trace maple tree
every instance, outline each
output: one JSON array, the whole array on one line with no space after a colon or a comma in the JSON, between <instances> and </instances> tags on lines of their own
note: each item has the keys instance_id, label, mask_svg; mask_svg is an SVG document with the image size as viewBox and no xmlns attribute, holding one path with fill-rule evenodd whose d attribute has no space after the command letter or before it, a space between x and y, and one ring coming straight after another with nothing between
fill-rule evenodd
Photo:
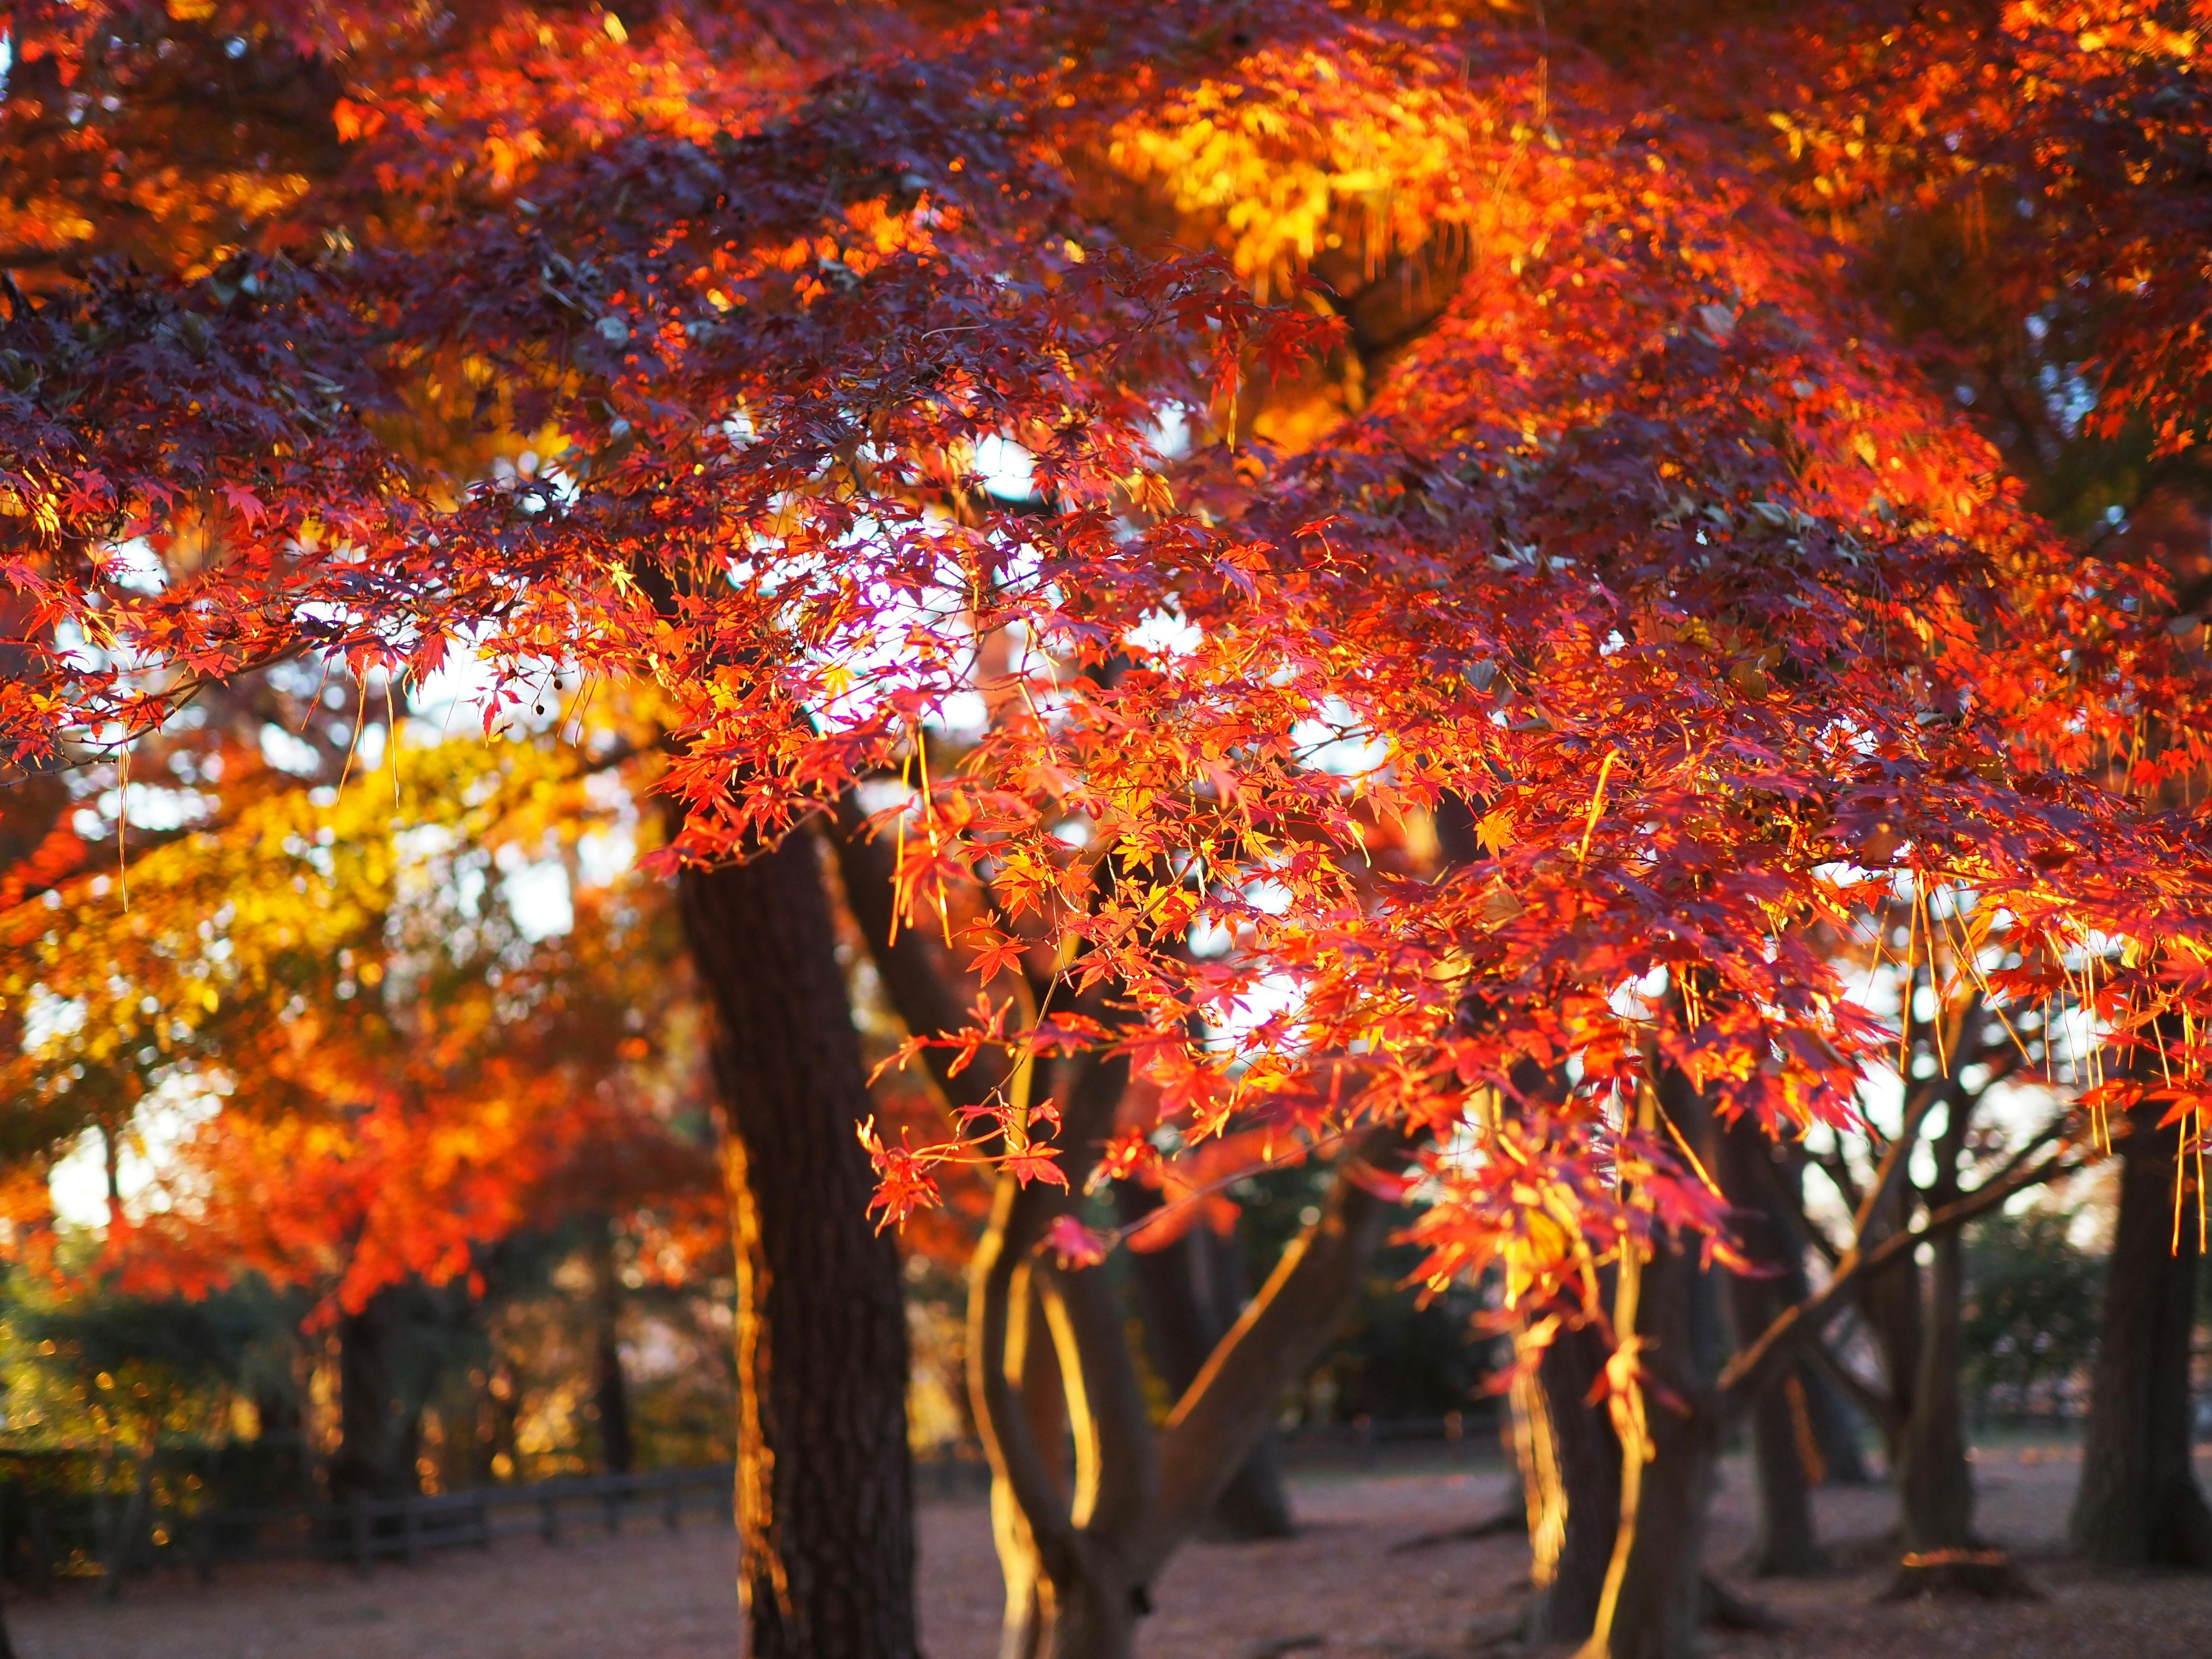
<instances>
[{"instance_id":1,"label":"maple tree","mask_svg":"<svg viewBox=\"0 0 2212 1659\"><path fill-rule=\"evenodd\" d=\"M464 1281L481 1293L488 1251L580 1211L608 1218L653 1212L663 1255L714 1231L714 1160L670 1128L651 1076L656 1033L666 1024L672 929L632 892L577 883L565 932L533 940L503 900L495 856L539 843L553 823L574 842L608 815L580 804L603 774L523 744L486 757L471 743L398 754L376 790L351 789L333 801L231 744L198 744L193 776L227 809L137 855L122 876L137 896L129 911L100 900L116 878L86 873L8 913L9 996L32 1004L33 1034L8 1065L10 1096L42 1115L113 1125L112 1140L145 1110L214 1109L171 1151L162 1178L125 1212L115 1197L94 1276L131 1295L202 1296L247 1273L313 1292L315 1327L335 1330L345 1405L331 1494L413 1489L416 1459L380 1426L394 1410L382 1358L393 1293L411 1284ZM14 1218L19 1254L43 1237L46 1205L35 1200Z\"/></svg>"},{"instance_id":2,"label":"maple tree","mask_svg":"<svg viewBox=\"0 0 2212 1659\"><path fill-rule=\"evenodd\" d=\"M2202 611L2182 573L2063 533L2026 501L1990 440L1849 281L1893 207L1938 216L2016 193L2032 231L1986 238L1991 317L2057 309L2098 428L2172 457L2196 441L2204 273L2160 226L2202 211L2195 13L2128 3L1695 20L1595 4L1561 22L1255 0L1252 5L867 15L853 65L790 17L492 7L390 20L337 7L18 9L15 70L52 88L10 142L45 161L14 239L62 269L142 213L136 172L83 167L93 145L169 146L160 40L300 88L331 140L270 198L264 167L204 157L226 186L155 216L192 246L155 276L98 264L7 297L0 483L21 669L0 691L9 758L28 772L155 734L199 690L305 652L392 685L472 655L512 708L559 669L651 688L665 712L687 925L721 1004L741 1229L757 1219L757 1328L827 1372L777 1287L810 1258L896 1370L896 1267L851 1233L786 1234L747 1158L768 1155L851 1211L861 1090L813 860L817 820L846 809L843 843L888 856L878 963L963 1128L937 1139L865 1133L885 1220L927 1206L945 1171L988 1164L999 1183L975 1279L973 1381L999 1486L1014 1652L1126 1652L1152 1575L1224 1484L1415 1178L1430 1279L1502 1266L1511 1302L1602 1330L1623 1492L1591 1652L1681 1652L1698 1613L1698 1540L1719 1441L1874 1273L2047 1171L2034 1162L1879 1238L1863 1213L1823 1290L1777 1315L1716 1380L1681 1373L1696 1240L1730 1236L1693 1124L1851 1127L1861 1074L1893 1036L1850 988L1845 939L1904 903L1906 956L2006 1009L2079 1008L2126 1062L2099 1069L2053 1158L2133 1115L2200 1145L2211 981ZM1161 1127L1192 1146L1256 1130L1269 1158L1346 1153L1330 1202L1155 1431L1145 1417L1076 1191L1158 1171ZM1050 1363L1079 1456L1061 1486L1016 1395ZM775 1095L770 1039L844 1022L825 1082ZM1474 844L1440 876L1393 848L1456 803ZM983 458L1011 442L1031 462L1029 500L994 497ZM789 940L788 994L747 981L744 939ZM114 549L139 538L168 561L155 592L121 581ZM452 459L526 434L538 464L495 473ZM911 1644L892 1584L868 1650ZM779 1526L812 1500L781 1486L749 1498ZM877 1515L901 1505L898 1468L860 1486ZM792 1594L757 1582L756 1631Z\"/></svg>"}]
</instances>

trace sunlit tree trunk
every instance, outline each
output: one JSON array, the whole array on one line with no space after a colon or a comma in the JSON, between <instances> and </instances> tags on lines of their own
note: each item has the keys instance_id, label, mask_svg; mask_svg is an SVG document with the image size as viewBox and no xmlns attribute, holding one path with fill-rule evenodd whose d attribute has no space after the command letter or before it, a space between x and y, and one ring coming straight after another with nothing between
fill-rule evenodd
<instances>
[{"instance_id":1,"label":"sunlit tree trunk","mask_svg":"<svg viewBox=\"0 0 2212 1659\"><path fill-rule=\"evenodd\" d=\"M713 1054L720 1099L738 1280L739 1594L755 1659L908 1659L916 1651L910 1464L906 1427L907 1337L896 1247L867 1218L873 1176L854 1133L870 1105L813 836L804 832L740 865L684 873L679 896L687 935L715 1018Z\"/></svg>"},{"instance_id":2,"label":"sunlit tree trunk","mask_svg":"<svg viewBox=\"0 0 2212 1659\"><path fill-rule=\"evenodd\" d=\"M2081 1480L2070 1524L2074 1548L2100 1566L2212 1568L2212 1519L2191 1467L2190 1369L2199 1242L2194 1161L2182 1168L2182 1126L2158 1129L2160 1104L2153 1101L2136 1109L2123 1141L2120 1195L2100 1333Z\"/></svg>"},{"instance_id":3,"label":"sunlit tree trunk","mask_svg":"<svg viewBox=\"0 0 2212 1659\"><path fill-rule=\"evenodd\" d=\"M1522 1475L1531 1549L1531 1595L1523 1630L1531 1644L1583 1640L1594 1627L1618 1530L1620 1511L1622 1449L1605 1407L1590 1400L1605 1364L1605 1342L1595 1328L1563 1329L1545 1346L1534 1368L1516 1370L1510 1396L1515 1455ZM1528 1338L1524 1328L1516 1332L1516 1350L1525 1352Z\"/></svg>"},{"instance_id":4,"label":"sunlit tree trunk","mask_svg":"<svg viewBox=\"0 0 2212 1659\"><path fill-rule=\"evenodd\" d=\"M1615 1326L1647 1344L1640 1412L1632 1413L1621 1435L1623 1469L1619 1530L1593 1632L1581 1652L1582 1659L1685 1659L1694 1653L1705 1609L1703 1549L1724 1425L1715 1399L1693 1374L1689 1362L1698 1264L1686 1251L1662 1243L1642 1264L1623 1264L1616 1302Z\"/></svg>"}]
</instances>

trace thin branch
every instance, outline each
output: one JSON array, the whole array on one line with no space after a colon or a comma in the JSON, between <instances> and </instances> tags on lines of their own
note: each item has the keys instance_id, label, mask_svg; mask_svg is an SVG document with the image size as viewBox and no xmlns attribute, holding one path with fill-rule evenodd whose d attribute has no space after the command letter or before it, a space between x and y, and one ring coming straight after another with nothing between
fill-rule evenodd
<instances>
[{"instance_id":1,"label":"thin branch","mask_svg":"<svg viewBox=\"0 0 2212 1659\"><path fill-rule=\"evenodd\" d=\"M1893 1401L1877 1387L1861 1377L1835 1351L1824 1336L1808 1342L1808 1353L1856 1407L1888 1437L1902 1426L1903 1417Z\"/></svg>"},{"instance_id":2,"label":"thin branch","mask_svg":"<svg viewBox=\"0 0 2212 1659\"><path fill-rule=\"evenodd\" d=\"M2000 1205L2014 1194L2069 1172L2076 1165L2064 1148L2040 1164L1980 1186L1975 1192L1931 1212L1918 1227L1896 1231L1869 1249L1849 1251L1836 1273L1818 1293L1785 1311L1727 1365L1715 1386L1715 1394L1725 1415L1746 1410L1774 1372L1792 1358L1800 1342L1817 1337L1848 1304L1861 1280L1934 1237L1951 1231Z\"/></svg>"}]
</instances>

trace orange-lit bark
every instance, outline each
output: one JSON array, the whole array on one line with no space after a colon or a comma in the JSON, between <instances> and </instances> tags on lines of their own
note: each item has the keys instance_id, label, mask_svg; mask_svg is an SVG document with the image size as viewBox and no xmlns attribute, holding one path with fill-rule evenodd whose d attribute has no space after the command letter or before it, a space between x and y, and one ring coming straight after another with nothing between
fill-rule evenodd
<instances>
[{"instance_id":1,"label":"orange-lit bark","mask_svg":"<svg viewBox=\"0 0 2212 1659\"><path fill-rule=\"evenodd\" d=\"M750 1651L764 1659L907 1659L916 1651L910 1459L906 1423L907 1335L896 1244L868 1221L869 1168L855 1137L869 1102L813 837L804 832L743 864L685 874L679 887L686 933L716 1017L713 1055L720 1097L738 1278L739 1591Z\"/></svg>"}]
</instances>

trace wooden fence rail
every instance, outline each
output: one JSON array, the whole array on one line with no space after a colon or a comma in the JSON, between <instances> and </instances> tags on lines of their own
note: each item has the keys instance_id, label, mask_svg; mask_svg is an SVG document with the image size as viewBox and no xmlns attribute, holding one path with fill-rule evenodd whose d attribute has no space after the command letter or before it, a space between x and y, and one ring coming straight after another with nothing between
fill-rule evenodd
<instances>
[{"instance_id":1,"label":"wooden fence rail","mask_svg":"<svg viewBox=\"0 0 2212 1659\"><path fill-rule=\"evenodd\" d=\"M38 1490L0 1482L0 1567L19 1581L41 1589L60 1577L96 1577L111 1596L130 1576L162 1566L187 1568L206 1583L226 1564L301 1559L349 1562L365 1572L380 1560L417 1561L429 1552L462 1548L489 1549L497 1540L531 1537L550 1545L586 1534L617 1534L643 1523L674 1532L702 1516L726 1527L732 1522L733 1468L722 1464L624 1474L567 1477L531 1484L302 1506L187 1508L121 1503L108 1496ZM944 1498L988 1489L988 1477L973 1455L918 1459L915 1473L917 1493Z\"/></svg>"},{"instance_id":2,"label":"wooden fence rail","mask_svg":"<svg viewBox=\"0 0 2212 1659\"><path fill-rule=\"evenodd\" d=\"M725 1465L626 1474L573 1477L524 1486L484 1488L388 1499L356 1498L345 1504L269 1510L211 1510L178 1521L175 1541L201 1577L210 1577L219 1562L306 1557L349 1560L365 1571L379 1559L419 1559L426 1551L459 1547L488 1548L499 1537L535 1536L550 1544L580 1530L620 1534L627 1518L652 1519L672 1532L680 1529L686 1514L708 1516L726 1525L731 1521L732 1468Z\"/></svg>"},{"instance_id":3,"label":"wooden fence rail","mask_svg":"<svg viewBox=\"0 0 2212 1659\"><path fill-rule=\"evenodd\" d=\"M348 1562L364 1572L381 1560L414 1562L432 1551L489 1548L499 1539L532 1537L550 1545L586 1533L613 1534L644 1523L678 1531L689 1517L732 1522L733 1468L723 1464L617 1475L592 1475L418 1496L285 1507L195 1507L57 1489L50 1475L43 1481L0 1477L0 1571L40 1588L61 1577L97 1577L112 1595L128 1577L161 1566L184 1567L209 1581L223 1565L291 1558ZM1484 1460L1498 1456L1493 1411L1441 1417L1301 1425L1282 1434L1282 1448L1291 1465L1370 1464L1380 1456L1413 1455ZM988 1491L988 1472L972 1448L917 1459L915 1491L921 1498L947 1498Z\"/></svg>"}]
</instances>

